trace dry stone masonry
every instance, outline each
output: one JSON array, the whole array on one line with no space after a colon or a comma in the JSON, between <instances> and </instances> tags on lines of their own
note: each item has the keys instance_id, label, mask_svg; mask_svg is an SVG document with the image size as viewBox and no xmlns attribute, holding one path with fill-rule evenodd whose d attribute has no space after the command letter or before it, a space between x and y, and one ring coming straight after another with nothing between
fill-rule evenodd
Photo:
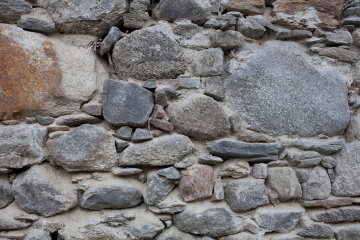
<instances>
[{"instance_id":1,"label":"dry stone masonry","mask_svg":"<svg viewBox=\"0 0 360 240\"><path fill-rule=\"evenodd\" d=\"M88 0L0 0L0 240L143 240L147 239L164 240L360 240L360 65L360 0Z\"/></svg>"}]
</instances>

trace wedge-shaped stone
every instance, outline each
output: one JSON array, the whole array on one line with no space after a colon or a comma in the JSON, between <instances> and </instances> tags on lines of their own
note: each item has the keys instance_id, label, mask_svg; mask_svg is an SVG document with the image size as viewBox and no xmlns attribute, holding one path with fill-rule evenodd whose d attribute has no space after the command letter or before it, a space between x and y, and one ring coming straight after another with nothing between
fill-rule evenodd
<instances>
[{"instance_id":1,"label":"wedge-shaped stone","mask_svg":"<svg viewBox=\"0 0 360 240\"><path fill-rule=\"evenodd\" d=\"M184 157L192 153L194 148L193 144L189 138L183 135L170 135L165 137L156 138L151 141L132 145L127 148L121 153L119 161L120 166L146 165L155 166L167 166L172 165L183 160Z\"/></svg>"},{"instance_id":2,"label":"wedge-shaped stone","mask_svg":"<svg viewBox=\"0 0 360 240\"><path fill-rule=\"evenodd\" d=\"M116 152L115 147L115 141L111 134L106 131L102 128L86 124L85 124L57 138L48 141L48 146L51 154L56 164L62 167L68 172L81 171L109 171L112 167L116 166L116 160L115 156Z\"/></svg>"},{"instance_id":3,"label":"wedge-shaped stone","mask_svg":"<svg viewBox=\"0 0 360 240\"><path fill-rule=\"evenodd\" d=\"M165 177L161 176L157 174L157 171L149 171L147 175L147 186L148 184L147 195L144 201L149 205L154 205L159 203L167 197L167 196L175 186L175 185L174 181Z\"/></svg>"}]
</instances>

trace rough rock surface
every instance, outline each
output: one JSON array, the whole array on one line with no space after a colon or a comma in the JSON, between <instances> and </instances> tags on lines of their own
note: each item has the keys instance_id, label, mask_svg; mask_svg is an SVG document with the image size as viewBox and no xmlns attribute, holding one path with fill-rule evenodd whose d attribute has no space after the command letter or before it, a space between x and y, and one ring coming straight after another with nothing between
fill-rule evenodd
<instances>
[{"instance_id":1,"label":"rough rock surface","mask_svg":"<svg viewBox=\"0 0 360 240\"><path fill-rule=\"evenodd\" d=\"M45 143L47 133L47 129L38 125L32 124L31 125L17 126L0 126L0 168L21 168L23 167L41 163L44 159L45 155L43 148Z\"/></svg>"},{"instance_id":2,"label":"rough rock surface","mask_svg":"<svg viewBox=\"0 0 360 240\"><path fill-rule=\"evenodd\" d=\"M226 8L227 11L239 11L244 14L247 15L252 15L263 14L265 9L265 1L263 0L230 0Z\"/></svg>"},{"instance_id":3,"label":"rough rock surface","mask_svg":"<svg viewBox=\"0 0 360 240\"><path fill-rule=\"evenodd\" d=\"M360 238L360 231L359 226L350 226L348 227L343 227L337 230L336 235L337 239L339 240L343 240L352 239Z\"/></svg>"},{"instance_id":4,"label":"rough rock surface","mask_svg":"<svg viewBox=\"0 0 360 240\"><path fill-rule=\"evenodd\" d=\"M233 178L240 178L247 177L249 174L250 176L251 168L248 162L242 160L236 159L232 159L234 160L227 160L226 162L221 164L221 168L218 173L219 176L223 177L227 177L231 176Z\"/></svg>"},{"instance_id":5,"label":"rough rock surface","mask_svg":"<svg viewBox=\"0 0 360 240\"><path fill-rule=\"evenodd\" d=\"M324 134L328 136L334 136L342 133L347 125L350 117L347 105L345 85L338 79L324 75L314 66L309 63L302 54L297 54L291 50L280 49L274 46L268 46L251 57L246 63L246 67L234 74L224 79L226 94L230 101L229 106L247 121L251 124L257 125L267 132L277 135L281 135L286 134L304 136L315 136L320 134ZM291 45L295 48L299 47L296 45ZM314 111L309 111L310 107ZM303 79L309 79L304 82Z\"/></svg>"},{"instance_id":6,"label":"rough rock surface","mask_svg":"<svg viewBox=\"0 0 360 240\"><path fill-rule=\"evenodd\" d=\"M303 196L301 197L305 200L322 199L326 199L330 196L331 192L331 185L329 177L326 170L323 168L319 166L317 166L310 171L308 180L301 184L302 186Z\"/></svg>"},{"instance_id":7,"label":"rough rock surface","mask_svg":"<svg viewBox=\"0 0 360 240\"><path fill-rule=\"evenodd\" d=\"M221 207L205 207L197 208L191 207L193 208L188 208L184 211L175 215L173 218L174 224L177 228L185 232L201 235L205 235L211 237L217 237L235 234L242 231L242 220L233 213L226 209Z\"/></svg>"},{"instance_id":8,"label":"rough rock surface","mask_svg":"<svg viewBox=\"0 0 360 240\"><path fill-rule=\"evenodd\" d=\"M0 176L0 209L7 207L14 199L11 189L11 186L8 181L6 177L4 177Z\"/></svg>"},{"instance_id":9,"label":"rough rock surface","mask_svg":"<svg viewBox=\"0 0 360 240\"><path fill-rule=\"evenodd\" d=\"M17 22L20 19L22 14L25 14L30 12L32 8L31 4L27 2L24 0L5 0L0 3L0 22L3 23L13 24Z\"/></svg>"},{"instance_id":10,"label":"rough rock surface","mask_svg":"<svg viewBox=\"0 0 360 240\"><path fill-rule=\"evenodd\" d=\"M276 191L279 196L280 201L285 201L294 198L301 198L302 194L302 191L300 183L299 183L295 172L292 168L282 167L276 167L272 168L268 168L268 179L270 187L271 187Z\"/></svg>"},{"instance_id":11,"label":"rough rock surface","mask_svg":"<svg viewBox=\"0 0 360 240\"><path fill-rule=\"evenodd\" d=\"M341 208L336 208L328 210L319 210L313 213L311 213L310 218L315 221L323 222L328 223L349 222L354 221L359 221L360 219L360 208L358 207L339 207Z\"/></svg>"},{"instance_id":12,"label":"rough rock surface","mask_svg":"<svg viewBox=\"0 0 360 240\"><path fill-rule=\"evenodd\" d=\"M29 214L25 213L27 212L22 211L17 208L16 203L14 203L3 209L0 209L0 217L1 215L0 222L0 231L16 230L23 229L27 228L32 225L32 222L25 222L18 220L15 219L15 215L20 215L28 216Z\"/></svg>"},{"instance_id":13,"label":"rough rock surface","mask_svg":"<svg viewBox=\"0 0 360 240\"><path fill-rule=\"evenodd\" d=\"M56 123L58 125L65 125L71 127L75 127L79 126L83 124L93 124L101 122L101 119L100 119L96 117L85 114L76 114L72 115L67 115L57 118Z\"/></svg>"},{"instance_id":14,"label":"rough rock surface","mask_svg":"<svg viewBox=\"0 0 360 240\"><path fill-rule=\"evenodd\" d=\"M80 206L84 208L93 210L110 209L119 209L133 207L139 205L143 201L143 197L141 191L137 188L130 185L118 184L117 185L107 186L103 187L103 186L91 188L84 193L80 202Z\"/></svg>"},{"instance_id":15,"label":"rough rock surface","mask_svg":"<svg viewBox=\"0 0 360 240\"><path fill-rule=\"evenodd\" d=\"M178 44L173 39L171 33L169 37L165 31L173 32L165 22L152 28L136 31L126 37L119 40L115 45L113 51L113 59L117 75L122 78L133 78L141 80L169 78L175 78L186 70L183 61L183 53ZM158 66L155 69L154 66Z\"/></svg>"},{"instance_id":16,"label":"rough rock surface","mask_svg":"<svg viewBox=\"0 0 360 240\"><path fill-rule=\"evenodd\" d=\"M119 166L129 166L143 164L141 165L160 166L169 166L181 161L186 156L192 153L194 146L190 139L183 135L171 135L158 138L151 141L130 146L123 151L120 157L119 162Z\"/></svg>"},{"instance_id":17,"label":"rough rock surface","mask_svg":"<svg viewBox=\"0 0 360 240\"><path fill-rule=\"evenodd\" d=\"M26 30L48 34L55 32L55 23L34 18L27 18L17 21L17 26Z\"/></svg>"},{"instance_id":18,"label":"rough rock surface","mask_svg":"<svg viewBox=\"0 0 360 240\"><path fill-rule=\"evenodd\" d=\"M56 164L62 167L68 172L79 171L107 171L116 165L115 151L115 141L110 133L101 128L86 124L81 126L58 138L54 139L48 141L48 146L52 156Z\"/></svg>"},{"instance_id":19,"label":"rough rock surface","mask_svg":"<svg viewBox=\"0 0 360 240\"><path fill-rule=\"evenodd\" d=\"M229 118L225 111L222 109L221 105L211 98L201 94L197 94L185 100L170 104L167 109L167 113L170 117L170 121L174 124L175 128L179 133L187 135L194 138L211 140L217 138L224 136L230 132L230 123Z\"/></svg>"},{"instance_id":20,"label":"rough rock surface","mask_svg":"<svg viewBox=\"0 0 360 240\"><path fill-rule=\"evenodd\" d=\"M128 83L115 80L106 80L105 85L105 93L106 95L103 108L103 114L105 119L111 124L115 126L120 126L127 125L133 127L141 127L145 125L152 111L154 104L153 98L153 94L149 91L143 88L139 85L135 83Z\"/></svg>"},{"instance_id":21,"label":"rough rock surface","mask_svg":"<svg viewBox=\"0 0 360 240\"><path fill-rule=\"evenodd\" d=\"M195 76L206 77L217 76L222 74L224 70L223 62L224 54L221 48L210 48L212 49L203 50L198 56L195 60L193 64L193 73Z\"/></svg>"},{"instance_id":22,"label":"rough rock surface","mask_svg":"<svg viewBox=\"0 0 360 240\"><path fill-rule=\"evenodd\" d=\"M145 202L150 205L154 205L159 203L166 198L166 197L171 191L175 186L175 184L173 180L158 175L156 171L152 171L147 174L147 184L148 186L147 195L145 199Z\"/></svg>"},{"instance_id":23,"label":"rough rock surface","mask_svg":"<svg viewBox=\"0 0 360 240\"><path fill-rule=\"evenodd\" d=\"M304 237L321 238L328 238L330 239L334 237L334 232L329 225L317 223L312 224L312 225L301 230L297 235Z\"/></svg>"},{"instance_id":24,"label":"rough rock surface","mask_svg":"<svg viewBox=\"0 0 360 240\"><path fill-rule=\"evenodd\" d=\"M46 217L52 216L67 211L77 205L77 198L72 185L67 174L55 169L48 164L43 164L34 166L17 176L13 183L13 193L16 200L19 204L20 208L30 213L36 213Z\"/></svg>"}]
</instances>

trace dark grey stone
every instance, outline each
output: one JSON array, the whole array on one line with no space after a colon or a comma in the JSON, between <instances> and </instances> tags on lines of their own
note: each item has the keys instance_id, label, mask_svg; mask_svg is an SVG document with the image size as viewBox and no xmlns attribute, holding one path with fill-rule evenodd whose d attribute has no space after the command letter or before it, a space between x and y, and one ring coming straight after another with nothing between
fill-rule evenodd
<instances>
[{"instance_id":1,"label":"dark grey stone","mask_svg":"<svg viewBox=\"0 0 360 240\"><path fill-rule=\"evenodd\" d=\"M175 21L175 25L173 28L174 33L178 35L184 36L188 38L192 37L194 35L199 32L199 26L191 22L191 20L184 19L180 19Z\"/></svg>"},{"instance_id":2,"label":"dark grey stone","mask_svg":"<svg viewBox=\"0 0 360 240\"><path fill-rule=\"evenodd\" d=\"M194 145L188 137L183 135L171 135L157 138L156 138L151 141L132 145L125 149L121 154L119 161L119 166L149 165L152 166L167 166L172 165L183 160L185 157L193 152Z\"/></svg>"},{"instance_id":3,"label":"dark grey stone","mask_svg":"<svg viewBox=\"0 0 360 240\"><path fill-rule=\"evenodd\" d=\"M11 186L8 181L7 177L3 176L0 176L0 209L7 207L14 199L11 189Z\"/></svg>"},{"instance_id":4,"label":"dark grey stone","mask_svg":"<svg viewBox=\"0 0 360 240\"><path fill-rule=\"evenodd\" d=\"M213 165L214 165L224 162L222 161L224 160L219 157L208 155L203 155L199 156L199 163Z\"/></svg>"},{"instance_id":5,"label":"dark grey stone","mask_svg":"<svg viewBox=\"0 0 360 240\"><path fill-rule=\"evenodd\" d=\"M244 44L245 39L243 35L240 32L228 30L227 31L217 30L213 35L211 39L213 48L214 47L219 47L226 51L239 48Z\"/></svg>"},{"instance_id":6,"label":"dark grey stone","mask_svg":"<svg viewBox=\"0 0 360 240\"><path fill-rule=\"evenodd\" d=\"M133 207L138 205L143 202L143 197L140 189L130 185L116 184L117 185L103 186L96 187L88 189L83 195L80 204L81 207L92 210L111 209L120 209Z\"/></svg>"},{"instance_id":7,"label":"dark grey stone","mask_svg":"<svg viewBox=\"0 0 360 240\"><path fill-rule=\"evenodd\" d=\"M118 139L116 139L115 142L116 151L119 153L123 151L123 150L129 146L129 143L126 141Z\"/></svg>"},{"instance_id":8,"label":"dark grey stone","mask_svg":"<svg viewBox=\"0 0 360 240\"><path fill-rule=\"evenodd\" d=\"M325 224L317 223L315 223L310 226L302 229L302 230L297 233L297 235L304 237L321 238L332 239L334 236L334 232L330 226Z\"/></svg>"},{"instance_id":9,"label":"dark grey stone","mask_svg":"<svg viewBox=\"0 0 360 240\"><path fill-rule=\"evenodd\" d=\"M174 167L170 167L168 168L162 169L158 171L157 172L158 175L163 176L169 179L174 180L180 179L180 174L178 170Z\"/></svg>"},{"instance_id":10,"label":"dark grey stone","mask_svg":"<svg viewBox=\"0 0 360 240\"><path fill-rule=\"evenodd\" d=\"M70 34L87 34L95 36L100 36L108 33L111 27L123 22L123 14L128 11L129 5L128 1L124 0L101 0L97 2L93 1L83 0L55 1L45 0L42 5L51 16L56 25L56 27L60 32Z\"/></svg>"},{"instance_id":11,"label":"dark grey stone","mask_svg":"<svg viewBox=\"0 0 360 240\"><path fill-rule=\"evenodd\" d=\"M343 13L343 18L346 18L350 16L356 16L354 17L360 16L360 6L355 6L357 7L352 7L346 8L346 9Z\"/></svg>"},{"instance_id":12,"label":"dark grey stone","mask_svg":"<svg viewBox=\"0 0 360 240\"><path fill-rule=\"evenodd\" d=\"M39 124L44 126L52 124L55 120L53 117L48 116L44 116L36 115L36 119Z\"/></svg>"},{"instance_id":13,"label":"dark grey stone","mask_svg":"<svg viewBox=\"0 0 360 240\"><path fill-rule=\"evenodd\" d=\"M205 84L205 89L204 94L214 98L215 100L219 100L220 101L224 99L225 95L224 87L222 82L222 78L218 76L214 77L204 78Z\"/></svg>"},{"instance_id":14,"label":"dark grey stone","mask_svg":"<svg viewBox=\"0 0 360 240\"><path fill-rule=\"evenodd\" d=\"M330 196L331 192L331 183L328 175L326 170L323 168L319 166L318 166L314 168L309 172L309 177L306 181L302 183L302 188L303 194L302 198L306 200L315 200L313 199L319 200L326 199Z\"/></svg>"},{"instance_id":15,"label":"dark grey stone","mask_svg":"<svg viewBox=\"0 0 360 240\"><path fill-rule=\"evenodd\" d=\"M156 104L160 105L165 108L168 104L168 99L175 98L177 98L181 93L171 88L165 87L159 87L155 89L155 100Z\"/></svg>"},{"instance_id":16,"label":"dark grey stone","mask_svg":"<svg viewBox=\"0 0 360 240\"><path fill-rule=\"evenodd\" d=\"M131 140L132 128L127 126L124 126L122 127L117 131L116 132L114 135L115 137L125 140Z\"/></svg>"},{"instance_id":17,"label":"dark grey stone","mask_svg":"<svg viewBox=\"0 0 360 240\"><path fill-rule=\"evenodd\" d=\"M90 115L97 116L102 116L102 108L103 104L97 103L99 104L91 103L88 103L84 104L81 108L81 110Z\"/></svg>"},{"instance_id":18,"label":"dark grey stone","mask_svg":"<svg viewBox=\"0 0 360 240\"><path fill-rule=\"evenodd\" d=\"M117 160L115 156L116 152L115 147L115 141L111 134L106 131L105 129L86 124L85 124L55 139L52 139L47 142L51 155L57 165L62 166L67 172L80 171L107 171L116 165Z\"/></svg>"},{"instance_id":19,"label":"dark grey stone","mask_svg":"<svg viewBox=\"0 0 360 240\"><path fill-rule=\"evenodd\" d=\"M185 68L183 56L183 52L176 41L166 35L163 31L171 31L170 27L165 23L160 23L153 27L135 31L118 41L113 50L113 60L116 72L119 77L124 79L131 78L142 80L154 79L175 78L185 72Z\"/></svg>"},{"instance_id":20,"label":"dark grey stone","mask_svg":"<svg viewBox=\"0 0 360 240\"><path fill-rule=\"evenodd\" d=\"M278 156L279 152L282 148L282 147L276 144L249 143L237 141L220 140L222 141L218 141L210 142L207 146L207 148L212 155L218 156L224 159L227 159L233 157L240 157L249 162L265 162L274 161L278 160Z\"/></svg>"},{"instance_id":21,"label":"dark grey stone","mask_svg":"<svg viewBox=\"0 0 360 240\"><path fill-rule=\"evenodd\" d=\"M327 210L321 210L311 213L310 218L315 221L329 223L347 222L358 221L360 220L360 208L358 207L341 207L339 208L335 208Z\"/></svg>"},{"instance_id":22,"label":"dark grey stone","mask_svg":"<svg viewBox=\"0 0 360 240\"><path fill-rule=\"evenodd\" d=\"M207 20L204 24L204 28L208 28L219 29L227 23L228 22L214 19L211 19Z\"/></svg>"},{"instance_id":23,"label":"dark grey stone","mask_svg":"<svg viewBox=\"0 0 360 240\"><path fill-rule=\"evenodd\" d=\"M278 29L276 32L275 37L276 35L276 39L281 40L287 40L291 38L292 36L292 31L287 29Z\"/></svg>"},{"instance_id":24,"label":"dark grey stone","mask_svg":"<svg viewBox=\"0 0 360 240\"><path fill-rule=\"evenodd\" d=\"M75 127L79 126L83 124L91 124L100 123L102 120L96 117L90 115L84 114L76 114L74 115L68 115L62 116L56 119L55 123L58 125L65 125L71 127Z\"/></svg>"},{"instance_id":25,"label":"dark grey stone","mask_svg":"<svg viewBox=\"0 0 360 240\"><path fill-rule=\"evenodd\" d=\"M133 236L137 238L135 239L152 239L165 228L163 224L161 222L157 221L158 222L149 222L133 225L126 228L132 235Z\"/></svg>"},{"instance_id":26,"label":"dark grey stone","mask_svg":"<svg viewBox=\"0 0 360 240\"><path fill-rule=\"evenodd\" d=\"M236 29L242 34L246 37L255 39L259 38L264 34L266 30L264 26L254 19L250 18L244 19L246 18L239 18L237 21Z\"/></svg>"},{"instance_id":27,"label":"dark grey stone","mask_svg":"<svg viewBox=\"0 0 360 240\"><path fill-rule=\"evenodd\" d=\"M333 33L329 34L325 39L325 44L332 46L347 45L349 45L353 43L352 35L351 34L348 30L344 29L338 29Z\"/></svg>"},{"instance_id":28,"label":"dark grey stone","mask_svg":"<svg viewBox=\"0 0 360 240\"><path fill-rule=\"evenodd\" d=\"M114 215L105 215L104 220L103 218L102 223L106 223L107 225L116 227L119 226L127 225L129 223L127 222L135 219L135 214L123 212L122 213Z\"/></svg>"},{"instance_id":29,"label":"dark grey stone","mask_svg":"<svg viewBox=\"0 0 360 240\"><path fill-rule=\"evenodd\" d=\"M165 177L159 176L156 171L152 171L147 174L147 184L148 186L147 195L145 199L145 202L150 205L154 205L159 203L166 198L166 197L171 191L175 186L175 185L174 181L169 179Z\"/></svg>"},{"instance_id":30,"label":"dark grey stone","mask_svg":"<svg viewBox=\"0 0 360 240\"><path fill-rule=\"evenodd\" d=\"M206 77L222 75L224 70L223 62L224 54L221 48L210 48L212 49L207 49L200 52L199 56L195 59L192 68L193 68L193 72L195 76L204 77Z\"/></svg>"},{"instance_id":31,"label":"dark grey stone","mask_svg":"<svg viewBox=\"0 0 360 240\"><path fill-rule=\"evenodd\" d=\"M227 203L233 211L247 211L270 203L267 195L267 191L263 180L247 179L241 179L237 180L228 180L225 190L225 199Z\"/></svg>"},{"instance_id":32,"label":"dark grey stone","mask_svg":"<svg viewBox=\"0 0 360 240\"><path fill-rule=\"evenodd\" d=\"M309 177L309 170L305 169L296 169L295 172L296 170L296 175L298 179L299 182L302 183L308 181Z\"/></svg>"},{"instance_id":33,"label":"dark grey stone","mask_svg":"<svg viewBox=\"0 0 360 240\"><path fill-rule=\"evenodd\" d=\"M114 44L125 34L118 28L113 26L107 35L101 43L100 46L100 54L103 55L113 50Z\"/></svg>"},{"instance_id":34,"label":"dark grey stone","mask_svg":"<svg viewBox=\"0 0 360 240\"><path fill-rule=\"evenodd\" d=\"M142 172L143 172L143 170L138 168L114 168L110 170L112 171L111 172L116 176L126 176L131 175L138 174Z\"/></svg>"},{"instance_id":35,"label":"dark grey stone","mask_svg":"<svg viewBox=\"0 0 360 240\"><path fill-rule=\"evenodd\" d=\"M156 80L147 80L142 86L142 87L147 89L150 90L154 90L158 87L157 86Z\"/></svg>"},{"instance_id":36,"label":"dark grey stone","mask_svg":"<svg viewBox=\"0 0 360 240\"><path fill-rule=\"evenodd\" d=\"M268 183L271 188L275 190L278 195L280 200L282 201L286 201L293 198L297 199L302 197L302 191L301 186L298 180L295 172L292 168L286 167L273 167L268 169Z\"/></svg>"},{"instance_id":37,"label":"dark grey stone","mask_svg":"<svg viewBox=\"0 0 360 240\"><path fill-rule=\"evenodd\" d=\"M360 17L352 17L350 18L346 18L341 21L341 25L351 25L360 26Z\"/></svg>"},{"instance_id":38,"label":"dark grey stone","mask_svg":"<svg viewBox=\"0 0 360 240\"><path fill-rule=\"evenodd\" d=\"M247 61L246 67L223 79L226 91L226 95L229 99L229 106L249 124L258 126L266 132L276 135L284 135L315 136L322 134L329 136L341 135L349 122L349 113L346 88L342 81L336 77L335 73L330 72L323 74L303 56L298 52L292 50L300 47L295 43L290 43L286 50L269 42L267 47L259 48L258 52Z\"/></svg>"},{"instance_id":39,"label":"dark grey stone","mask_svg":"<svg viewBox=\"0 0 360 240\"><path fill-rule=\"evenodd\" d=\"M21 15L25 14L30 12L32 8L31 4L30 4L24 0L2 0L0 3L0 22L2 23L15 24L21 17Z\"/></svg>"},{"instance_id":40,"label":"dark grey stone","mask_svg":"<svg viewBox=\"0 0 360 240\"><path fill-rule=\"evenodd\" d=\"M150 17L147 11L145 12L135 12L125 13L123 17L124 19L124 27L134 29L138 29L142 28L145 24L150 18Z\"/></svg>"},{"instance_id":41,"label":"dark grey stone","mask_svg":"<svg viewBox=\"0 0 360 240\"><path fill-rule=\"evenodd\" d=\"M187 204L182 202L164 202L160 203L155 206L149 206L149 210L155 213L162 214L172 214L184 211L186 207Z\"/></svg>"},{"instance_id":42,"label":"dark grey stone","mask_svg":"<svg viewBox=\"0 0 360 240\"><path fill-rule=\"evenodd\" d=\"M45 155L43 149L46 137L47 137L47 131L46 127L43 127L36 124L29 124L31 125L20 126L6 126L0 125L0 168L21 168L23 167L41 163L44 159Z\"/></svg>"},{"instance_id":43,"label":"dark grey stone","mask_svg":"<svg viewBox=\"0 0 360 240\"><path fill-rule=\"evenodd\" d=\"M131 127L141 127L145 126L152 111L154 105L153 94L149 91L143 88L135 83L131 83L123 82L116 80L106 80L105 83L104 91L106 95L103 108L103 114L106 121L115 126L120 126L127 125Z\"/></svg>"},{"instance_id":44,"label":"dark grey stone","mask_svg":"<svg viewBox=\"0 0 360 240\"><path fill-rule=\"evenodd\" d=\"M17 176L13 183L12 188L14 196L21 208L29 213L36 213L46 217L52 216L69 210L77 205L77 199L75 192L67 174L54 168L48 164L34 165L33 167Z\"/></svg>"},{"instance_id":45,"label":"dark grey stone","mask_svg":"<svg viewBox=\"0 0 360 240\"><path fill-rule=\"evenodd\" d=\"M153 138L151 133L146 129L141 129L137 128L134 133L132 137L131 141L135 143L147 141L151 140Z\"/></svg>"},{"instance_id":46,"label":"dark grey stone","mask_svg":"<svg viewBox=\"0 0 360 240\"><path fill-rule=\"evenodd\" d=\"M238 233L244 229L242 225L243 221L232 212L222 207L207 207L203 206L201 207L189 207L184 211L175 215L173 218L174 225L180 230L186 232L199 235L203 235L211 237L218 237L225 236Z\"/></svg>"},{"instance_id":47,"label":"dark grey stone","mask_svg":"<svg viewBox=\"0 0 360 240\"><path fill-rule=\"evenodd\" d=\"M290 139L283 139L281 145L284 147L293 147L298 148L304 150L308 150L315 151L321 154L327 155L335 153L341 150L345 142L342 140L336 138L328 139L292 139L288 138Z\"/></svg>"},{"instance_id":48,"label":"dark grey stone","mask_svg":"<svg viewBox=\"0 0 360 240\"><path fill-rule=\"evenodd\" d=\"M174 80L173 79L173 83L174 89L178 90L183 89L198 89L200 86L201 82L200 78L178 78Z\"/></svg>"},{"instance_id":49,"label":"dark grey stone","mask_svg":"<svg viewBox=\"0 0 360 240\"><path fill-rule=\"evenodd\" d=\"M360 226L350 226L346 227L343 227L337 230L336 231L336 239L339 240L360 239Z\"/></svg>"},{"instance_id":50,"label":"dark grey stone","mask_svg":"<svg viewBox=\"0 0 360 240\"><path fill-rule=\"evenodd\" d=\"M18 21L17 22L17 27L24 28L22 29L26 30L43 33L50 34L54 32L55 32L55 23L50 21L46 21L34 18L25 18Z\"/></svg>"}]
</instances>

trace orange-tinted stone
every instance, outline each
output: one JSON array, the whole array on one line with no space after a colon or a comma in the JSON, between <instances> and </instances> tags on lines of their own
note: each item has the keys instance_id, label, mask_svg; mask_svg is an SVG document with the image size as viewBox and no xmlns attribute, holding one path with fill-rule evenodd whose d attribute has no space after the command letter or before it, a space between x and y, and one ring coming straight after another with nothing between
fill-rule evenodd
<instances>
[{"instance_id":1,"label":"orange-tinted stone","mask_svg":"<svg viewBox=\"0 0 360 240\"><path fill-rule=\"evenodd\" d=\"M265 0L230 0L228 5L226 9L228 11L239 11L246 15L253 15L264 14L265 6Z\"/></svg>"}]
</instances>

